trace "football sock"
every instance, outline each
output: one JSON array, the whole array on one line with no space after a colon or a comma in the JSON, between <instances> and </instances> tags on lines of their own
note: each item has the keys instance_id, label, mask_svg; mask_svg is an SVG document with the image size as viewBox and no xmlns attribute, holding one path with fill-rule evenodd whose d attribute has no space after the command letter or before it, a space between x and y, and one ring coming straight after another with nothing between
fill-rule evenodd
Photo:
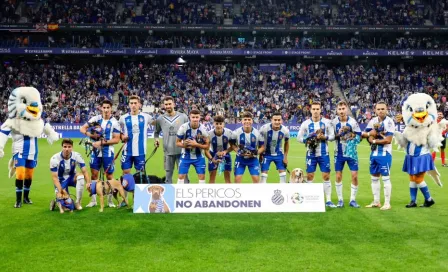
<instances>
[{"instance_id":1,"label":"football sock","mask_svg":"<svg viewBox=\"0 0 448 272\"><path fill-rule=\"evenodd\" d=\"M356 196L358 191L358 185L353 185L352 183L351 188L351 194L350 201L354 201L356 200Z\"/></svg>"},{"instance_id":2,"label":"football sock","mask_svg":"<svg viewBox=\"0 0 448 272\"><path fill-rule=\"evenodd\" d=\"M380 188L379 177L377 177L371 176L371 186L374 199L374 203L380 203Z\"/></svg>"},{"instance_id":3,"label":"football sock","mask_svg":"<svg viewBox=\"0 0 448 272\"><path fill-rule=\"evenodd\" d=\"M431 200L431 196L429 190L425 181L422 182L418 184L417 185L417 186L420 190L424 196L425 198L425 200Z\"/></svg>"},{"instance_id":4,"label":"football sock","mask_svg":"<svg viewBox=\"0 0 448 272\"><path fill-rule=\"evenodd\" d=\"M389 204L390 205L391 192L392 186L389 176L383 176L382 179L384 184L384 188L385 204Z\"/></svg>"},{"instance_id":5,"label":"football sock","mask_svg":"<svg viewBox=\"0 0 448 272\"><path fill-rule=\"evenodd\" d=\"M417 184L415 182L411 181L410 180L409 189L410 187L410 192L411 200L412 202L416 202L418 188L417 190Z\"/></svg>"},{"instance_id":6,"label":"football sock","mask_svg":"<svg viewBox=\"0 0 448 272\"><path fill-rule=\"evenodd\" d=\"M324 191L326 198L326 202L331 201L331 191L332 187L331 185L331 181L327 180L329 181L324 181L323 183L324 187Z\"/></svg>"},{"instance_id":7,"label":"football sock","mask_svg":"<svg viewBox=\"0 0 448 272\"><path fill-rule=\"evenodd\" d=\"M281 172L283 173L279 173L280 183L286 183L286 172Z\"/></svg>"},{"instance_id":8,"label":"football sock","mask_svg":"<svg viewBox=\"0 0 448 272\"><path fill-rule=\"evenodd\" d=\"M340 183L336 182L335 183L336 190L338 199L340 201L344 200L343 199L343 185L342 180Z\"/></svg>"},{"instance_id":9,"label":"football sock","mask_svg":"<svg viewBox=\"0 0 448 272\"><path fill-rule=\"evenodd\" d=\"M264 173L261 174L260 183L267 183L268 174Z\"/></svg>"},{"instance_id":10,"label":"football sock","mask_svg":"<svg viewBox=\"0 0 448 272\"><path fill-rule=\"evenodd\" d=\"M24 182L24 189L23 193L24 195L24 199L28 200L29 198L30 189L32 181L31 179L25 179Z\"/></svg>"},{"instance_id":11,"label":"football sock","mask_svg":"<svg viewBox=\"0 0 448 272\"><path fill-rule=\"evenodd\" d=\"M23 184L24 181L22 180L17 180L17 178L15 183L16 185L16 202L21 202L22 200Z\"/></svg>"}]
</instances>

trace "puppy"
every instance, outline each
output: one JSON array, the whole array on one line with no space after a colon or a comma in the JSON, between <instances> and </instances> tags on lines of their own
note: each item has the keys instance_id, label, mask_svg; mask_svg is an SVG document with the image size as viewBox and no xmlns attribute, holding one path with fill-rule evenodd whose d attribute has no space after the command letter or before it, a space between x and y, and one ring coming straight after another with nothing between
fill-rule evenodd
<instances>
[{"instance_id":1,"label":"puppy","mask_svg":"<svg viewBox=\"0 0 448 272\"><path fill-rule=\"evenodd\" d=\"M129 206L128 202L125 196L125 191L120 181L113 179L108 181L102 182L103 181L96 182L92 182L90 186L87 186L87 190L89 191L90 195L96 194L99 196L100 200L100 212L103 212L104 208L104 196L112 193L115 199L118 203L117 208L119 208L121 203L119 201L117 196L117 192L118 192L127 206ZM104 189L103 191L103 187L104 185Z\"/></svg>"},{"instance_id":2,"label":"puppy","mask_svg":"<svg viewBox=\"0 0 448 272\"><path fill-rule=\"evenodd\" d=\"M300 168L295 168L291 171L290 178L289 182L292 183L304 183L306 182L304 178L304 173L302 169Z\"/></svg>"},{"instance_id":3,"label":"puppy","mask_svg":"<svg viewBox=\"0 0 448 272\"><path fill-rule=\"evenodd\" d=\"M164 190L165 190L163 186L157 185L152 185L148 187L148 191L152 196L151 201L149 205L149 209L150 213L170 213L170 210L163 197Z\"/></svg>"},{"instance_id":4,"label":"puppy","mask_svg":"<svg viewBox=\"0 0 448 272\"><path fill-rule=\"evenodd\" d=\"M57 205L61 214L65 213L65 211L68 211L73 212L75 208L74 202L71 198L68 192L64 189L63 189L61 193L57 193L56 200L52 200L50 204L50 210L53 211L56 205Z\"/></svg>"},{"instance_id":5,"label":"puppy","mask_svg":"<svg viewBox=\"0 0 448 272\"><path fill-rule=\"evenodd\" d=\"M165 184L166 177L163 177L161 178L157 176L153 175L148 175L148 179L150 184Z\"/></svg>"}]
</instances>

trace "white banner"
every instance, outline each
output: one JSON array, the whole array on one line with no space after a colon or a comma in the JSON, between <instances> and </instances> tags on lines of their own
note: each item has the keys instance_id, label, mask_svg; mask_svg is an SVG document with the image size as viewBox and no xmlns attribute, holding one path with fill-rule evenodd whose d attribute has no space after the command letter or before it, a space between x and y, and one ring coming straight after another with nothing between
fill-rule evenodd
<instances>
[{"instance_id":1,"label":"white banner","mask_svg":"<svg viewBox=\"0 0 448 272\"><path fill-rule=\"evenodd\" d=\"M289 184L184 184L180 185L176 184L138 184L135 189L134 204L134 213L224 213L269 212L325 212L324 196L322 183L308 184L304 183L298 184Z\"/></svg>"}]
</instances>

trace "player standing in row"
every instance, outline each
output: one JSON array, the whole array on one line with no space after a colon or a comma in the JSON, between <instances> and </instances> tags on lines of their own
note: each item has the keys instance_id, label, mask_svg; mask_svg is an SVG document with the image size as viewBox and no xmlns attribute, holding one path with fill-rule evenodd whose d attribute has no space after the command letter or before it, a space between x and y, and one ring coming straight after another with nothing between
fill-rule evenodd
<instances>
[{"instance_id":1,"label":"player standing in row","mask_svg":"<svg viewBox=\"0 0 448 272\"><path fill-rule=\"evenodd\" d=\"M371 183L372 191L374 199L372 203L366 206L368 208L381 207L382 210L387 210L391 209L390 201L392 185L390 179L390 168L392 164L392 140L395 129L395 123L391 118L387 116L387 104L382 101L376 103L375 108L376 117L372 118L368 124L365 130L362 134L362 138L367 138L371 145L370 165ZM385 200L382 208L380 202L380 183L379 179L381 175L384 186L384 192Z\"/></svg>"},{"instance_id":2,"label":"player standing in row","mask_svg":"<svg viewBox=\"0 0 448 272\"><path fill-rule=\"evenodd\" d=\"M160 145L159 138L160 132L163 132L164 167L166 172L166 183L172 183L172 179L175 165L179 168L179 160L181 155L182 149L176 145L177 137L177 133L182 125L189 122L188 116L186 114L178 112L174 110L175 106L174 98L167 95L163 100L165 110L165 114L158 117L155 123L155 131L154 135L155 139L155 145L158 146ZM184 183L188 183L188 176L186 176Z\"/></svg>"},{"instance_id":3,"label":"player standing in row","mask_svg":"<svg viewBox=\"0 0 448 272\"><path fill-rule=\"evenodd\" d=\"M178 147L182 147L182 152L179 167L178 184L184 184L184 180L188 172L191 165L193 165L198 175L199 183L201 184L205 184L205 168L206 166L203 151L209 149L209 135L205 127L200 122L201 115L200 111L196 110L191 110L189 114L190 122L181 125L177 133L177 137L176 144Z\"/></svg>"},{"instance_id":4,"label":"player standing in row","mask_svg":"<svg viewBox=\"0 0 448 272\"><path fill-rule=\"evenodd\" d=\"M116 119L111 114L112 106L112 102L108 100L104 100L101 104L102 114L93 117L85 124L80 128L80 132L87 136L94 142L92 143L93 149L90 155L91 157L90 164L92 181L97 181L99 177L99 172L102 167L107 172L105 173L107 180L113 179L114 167L113 163L114 155L114 145L120 142L120 128ZM92 133L88 128L95 123L101 127L101 133ZM85 207L91 207L96 206L97 202L96 199L96 195L92 195L91 202ZM108 195L108 203L109 207L116 207L112 200L112 195ZM90 186L89 182L86 186Z\"/></svg>"},{"instance_id":5,"label":"player standing in row","mask_svg":"<svg viewBox=\"0 0 448 272\"><path fill-rule=\"evenodd\" d=\"M326 196L326 207L336 208L336 205L333 204L331 200L331 192L332 188L330 178L330 161L328 149L328 141L334 141L334 130L331 124L331 121L325 118L321 117L321 102L313 102L311 105L311 118L303 122L300 127L298 137L298 141L306 144L307 148L306 162L307 182L310 183L314 181L314 174L318 164L322 173L324 192Z\"/></svg>"},{"instance_id":6,"label":"player standing in row","mask_svg":"<svg viewBox=\"0 0 448 272\"><path fill-rule=\"evenodd\" d=\"M447 131L445 129L442 133L444 140L443 139L442 144L440 147L440 154L442 163L442 167L447 167L448 165L446 164L445 157L446 138ZM438 114L437 119L437 123L440 123L444 118L443 113L439 111ZM436 151L432 152L432 158L434 162L436 158Z\"/></svg>"},{"instance_id":7,"label":"player standing in row","mask_svg":"<svg viewBox=\"0 0 448 272\"><path fill-rule=\"evenodd\" d=\"M145 159L147 146L148 130L153 122L153 118L147 113L140 112L141 106L140 96L132 95L129 98L129 104L130 112L121 116L118 123L122 130L122 140L127 143L123 151L121 161L121 167L124 174L130 174L132 166L138 171L143 171L145 166Z\"/></svg>"},{"instance_id":8,"label":"player standing in row","mask_svg":"<svg viewBox=\"0 0 448 272\"><path fill-rule=\"evenodd\" d=\"M352 182L351 187L351 195L349 205L352 207L357 208L361 207L356 203L356 197L358 189L358 160L346 156L347 141L340 136L348 132L343 130L348 126L349 131L361 136L361 131L359 126L355 119L351 118L347 115L348 106L345 101L342 101L337 104L337 113L338 117L333 118L332 124L335 130L335 141L336 139L334 154L335 162L334 160L336 175L336 180L335 185L338 198L338 202L337 207L344 207L343 196L342 172L346 162L351 172L351 178Z\"/></svg>"},{"instance_id":9,"label":"player standing in row","mask_svg":"<svg viewBox=\"0 0 448 272\"><path fill-rule=\"evenodd\" d=\"M214 130L209 131L210 149L205 151L205 155L209 160L209 164L208 168L210 175L209 183L215 183L217 171L220 163L224 159L224 178L226 183L231 183L231 178L230 176L232 168L232 164L231 157L229 153L232 150L230 142L232 138L232 131L224 127L225 125L224 121L224 117L219 115L214 117Z\"/></svg>"},{"instance_id":10,"label":"player standing in row","mask_svg":"<svg viewBox=\"0 0 448 272\"><path fill-rule=\"evenodd\" d=\"M260 171L259 163L257 156L263 153L265 149L263 137L258 130L252 127L253 121L253 116L249 111L242 114L242 122L243 126L237 129L233 132L232 143L233 149L237 153L235 161L235 183L241 183L243 174L244 174L246 166L248 167L253 183L258 183Z\"/></svg>"},{"instance_id":11,"label":"player standing in row","mask_svg":"<svg viewBox=\"0 0 448 272\"><path fill-rule=\"evenodd\" d=\"M271 119L271 123L266 124L260 128L260 132L264 140L265 146L265 151L262 155L262 161L261 170L262 172L260 182L266 184L268 176L268 171L270 167L271 162L274 162L279 173L280 183L286 183L286 166L288 162L287 156L289 151L289 140L290 136L289 129L281 124L283 123L282 117L280 112L273 112ZM284 151L282 148L282 140L284 140Z\"/></svg>"},{"instance_id":12,"label":"player standing in row","mask_svg":"<svg viewBox=\"0 0 448 272\"><path fill-rule=\"evenodd\" d=\"M51 175L55 189L55 194L62 194L62 190L65 189L68 193L68 187L71 186L76 188L76 196L75 207L78 211L82 209L81 203L85 182L90 183L90 178L86 169L84 160L78 152L73 152L73 141L70 139L62 139L62 151L53 155L50 161L50 167ZM76 168L77 164L81 170L81 174L76 172Z\"/></svg>"}]
</instances>

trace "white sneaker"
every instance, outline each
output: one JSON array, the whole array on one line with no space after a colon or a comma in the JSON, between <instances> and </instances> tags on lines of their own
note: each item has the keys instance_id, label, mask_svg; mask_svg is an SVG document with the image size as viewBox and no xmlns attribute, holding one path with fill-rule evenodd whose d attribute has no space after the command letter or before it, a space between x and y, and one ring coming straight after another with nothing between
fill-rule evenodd
<instances>
[{"instance_id":1,"label":"white sneaker","mask_svg":"<svg viewBox=\"0 0 448 272\"><path fill-rule=\"evenodd\" d=\"M91 207L94 207L98 204L95 202L91 202L87 205L85 206L89 208Z\"/></svg>"},{"instance_id":2,"label":"white sneaker","mask_svg":"<svg viewBox=\"0 0 448 272\"><path fill-rule=\"evenodd\" d=\"M108 205L108 207L113 208L117 207L116 206L113 202L109 202Z\"/></svg>"},{"instance_id":3,"label":"white sneaker","mask_svg":"<svg viewBox=\"0 0 448 272\"><path fill-rule=\"evenodd\" d=\"M385 204L379 209L382 210L390 210L391 209L391 205L389 204Z\"/></svg>"},{"instance_id":4,"label":"white sneaker","mask_svg":"<svg viewBox=\"0 0 448 272\"><path fill-rule=\"evenodd\" d=\"M76 202L75 203L75 209L78 210L82 210L82 207L80 203Z\"/></svg>"}]
</instances>

